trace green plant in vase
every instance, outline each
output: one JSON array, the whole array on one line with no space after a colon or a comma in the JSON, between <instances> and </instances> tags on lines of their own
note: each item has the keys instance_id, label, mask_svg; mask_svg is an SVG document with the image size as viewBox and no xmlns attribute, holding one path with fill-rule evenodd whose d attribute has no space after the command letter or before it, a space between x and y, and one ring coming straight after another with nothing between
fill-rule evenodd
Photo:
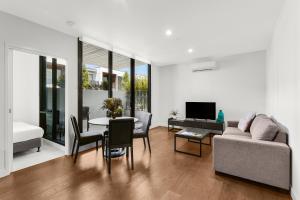
<instances>
[{"instance_id":1,"label":"green plant in vase","mask_svg":"<svg viewBox=\"0 0 300 200\"><path fill-rule=\"evenodd\" d=\"M103 103L102 108L103 110L107 110L108 112L108 116L113 118L114 120L114 118L122 116L123 109L122 104L122 100L118 98L107 98L109 99L105 99Z\"/></svg>"},{"instance_id":2,"label":"green plant in vase","mask_svg":"<svg viewBox=\"0 0 300 200\"><path fill-rule=\"evenodd\" d=\"M177 110L173 110L170 112L171 118L176 119L177 119L177 117L179 113Z\"/></svg>"}]
</instances>

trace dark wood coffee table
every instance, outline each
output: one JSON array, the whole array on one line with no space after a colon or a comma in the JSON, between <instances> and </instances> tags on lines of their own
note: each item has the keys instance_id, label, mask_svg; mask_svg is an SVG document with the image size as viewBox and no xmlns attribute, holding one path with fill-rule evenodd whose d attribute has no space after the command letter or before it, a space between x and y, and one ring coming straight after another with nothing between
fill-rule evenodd
<instances>
[{"instance_id":1,"label":"dark wood coffee table","mask_svg":"<svg viewBox=\"0 0 300 200\"><path fill-rule=\"evenodd\" d=\"M210 131L206 129L192 128L186 128L174 134L174 151L177 152L184 153L190 155L201 157L202 151L202 144L208 145L211 145L211 143ZM200 148L199 154L191 153L183 151L177 150L176 143L177 138L184 138L189 140L189 142L194 142L199 144ZM208 144L206 143L202 143L202 140L207 136L209 137L209 141L210 141Z\"/></svg>"}]
</instances>

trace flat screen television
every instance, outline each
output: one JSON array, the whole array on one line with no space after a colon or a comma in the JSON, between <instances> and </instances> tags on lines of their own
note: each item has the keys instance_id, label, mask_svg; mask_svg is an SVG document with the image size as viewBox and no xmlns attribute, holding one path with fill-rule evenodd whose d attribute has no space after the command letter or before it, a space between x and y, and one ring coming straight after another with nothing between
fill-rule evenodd
<instances>
[{"instance_id":1,"label":"flat screen television","mask_svg":"<svg viewBox=\"0 0 300 200\"><path fill-rule=\"evenodd\" d=\"M216 103L214 102L186 102L186 118L201 119L208 119L215 120L216 118Z\"/></svg>"}]
</instances>

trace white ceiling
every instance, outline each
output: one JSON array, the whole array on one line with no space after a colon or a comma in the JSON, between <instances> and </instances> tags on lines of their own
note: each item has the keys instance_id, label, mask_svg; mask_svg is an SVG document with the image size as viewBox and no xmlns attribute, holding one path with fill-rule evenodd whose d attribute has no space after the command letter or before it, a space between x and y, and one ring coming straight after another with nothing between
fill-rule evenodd
<instances>
[{"instance_id":1,"label":"white ceiling","mask_svg":"<svg viewBox=\"0 0 300 200\"><path fill-rule=\"evenodd\" d=\"M269 43L274 26L284 0L0 0L0 10L75 36L87 36L102 42L107 43L126 52L140 56L158 65L164 65L183 62L202 57L208 57L223 56L266 49ZM168 39L164 33L166 29L172 29L173 35ZM65 23L69 20L74 21L75 25L71 27ZM192 55L187 53L188 48L194 48Z\"/></svg>"},{"instance_id":2,"label":"white ceiling","mask_svg":"<svg viewBox=\"0 0 300 200\"><path fill-rule=\"evenodd\" d=\"M83 64L90 64L95 65L99 67L103 67L108 68L108 50L92 45L87 43L83 43ZM130 68L130 58L127 58L129 57L114 52L113 55L113 68L114 70L122 68ZM145 65L146 64L136 59L135 62L135 66Z\"/></svg>"}]
</instances>

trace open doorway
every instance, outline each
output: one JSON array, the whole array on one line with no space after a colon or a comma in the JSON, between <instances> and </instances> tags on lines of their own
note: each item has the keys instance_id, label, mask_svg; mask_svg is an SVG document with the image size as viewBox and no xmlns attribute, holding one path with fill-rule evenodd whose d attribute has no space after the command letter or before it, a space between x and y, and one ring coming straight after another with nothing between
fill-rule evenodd
<instances>
[{"instance_id":1,"label":"open doorway","mask_svg":"<svg viewBox=\"0 0 300 200\"><path fill-rule=\"evenodd\" d=\"M13 117L13 154L12 171L14 171L38 164L65 155L65 74L66 60L45 56L14 50L12 50L12 75L13 79L12 83Z\"/></svg>"}]
</instances>

